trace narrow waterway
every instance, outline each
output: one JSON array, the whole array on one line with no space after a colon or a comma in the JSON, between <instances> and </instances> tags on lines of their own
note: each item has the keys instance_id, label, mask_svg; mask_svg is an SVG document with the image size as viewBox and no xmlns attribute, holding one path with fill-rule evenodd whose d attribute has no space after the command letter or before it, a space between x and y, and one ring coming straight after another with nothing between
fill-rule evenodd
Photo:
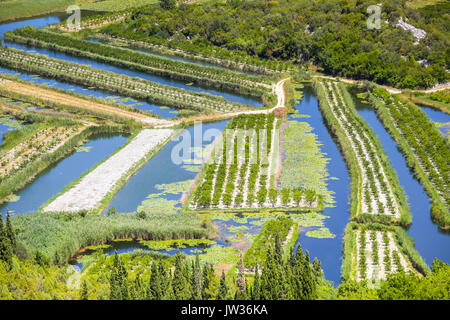
<instances>
[{"instance_id":1,"label":"narrow waterway","mask_svg":"<svg viewBox=\"0 0 450 320\"><path fill-rule=\"evenodd\" d=\"M161 193L162 189L158 189L158 185L167 185L176 182L183 182L189 180L194 179L198 172L190 170L186 166L190 161L179 164L174 163L172 153L175 147L182 141L180 136L180 140L177 138L170 141L126 182L123 188L116 194L103 213L106 213L110 208L114 208L119 212L135 212L140 205L152 194L156 194ZM184 132L190 139L189 147L194 147L194 139L203 139L202 144L196 146L203 148L213 142L202 138L206 132L211 129L219 134L225 127L228 121L220 121L220 122L198 125L187 128ZM172 191L158 197L170 201L178 201L183 192L174 192ZM183 155L183 159L188 159L195 155L190 153L195 153L194 149L190 148L187 155ZM157 199L150 199L150 205L153 201L156 207L161 201ZM160 210L165 210L163 205Z\"/></svg>"},{"instance_id":2,"label":"narrow waterway","mask_svg":"<svg viewBox=\"0 0 450 320\"><path fill-rule=\"evenodd\" d=\"M36 178L33 182L17 193L17 201L8 202L0 205L0 213L5 214L7 209L11 211L12 215L19 214L27 214L35 212L47 201L53 197L65 187L95 165L97 163L110 155L127 141L129 137L122 135L97 135L92 137L85 143L78 150L46 170Z\"/></svg>"},{"instance_id":3,"label":"narrow waterway","mask_svg":"<svg viewBox=\"0 0 450 320\"><path fill-rule=\"evenodd\" d=\"M374 110L370 105L365 104L355 96L353 96L358 113L369 125L375 133L380 141L384 150L388 157L392 166L396 172L399 179L400 183L404 190L408 200L412 216L412 223L407 232L414 239L415 247L426 263L430 265L435 257L447 263L450 263L450 234L441 231L432 221L430 215L430 200L423 187L414 177L412 172L408 167L405 159L397 147L396 143L378 119Z\"/></svg>"},{"instance_id":4,"label":"narrow waterway","mask_svg":"<svg viewBox=\"0 0 450 320\"><path fill-rule=\"evenodd\" d=\"M450 135L450 114L448 114L444 112L428 106L418 104L431 120L436 123L436 125L441 132L446 137Z\"/></svg>"},{"instance_id":5,"label":"narrow waterway","mask_svg":"<svg viewBox=\"0 0 450 320\"><path fill-rule=\"evenodd\" d=\"M20 122L11 117L7 116L0 116L0 145L2 145L4 140L4 135L17 129L21 127L21 126Z\"/></svg>"},{"instance_id":6,"label":"narrow waterway","mask_svg":"<svg viewBox=\"0 0 450 320\"><path fill-rule=\"evenodd\" d=\"M327 182L329 190L335 192L334 197L335 202L332 207L330 206L325 207L323 214L330 217L325 220L325 225L336 238L315 238L306 236L306 232L318 229L316 228L302 228L296 246L300 244L303 250L308 250L311 258L317 257L322 264L323 271L326 279L332 281L335 287L341 282L341 272L343 241L344 230L349 220L350 214L349 200L350 190L350 179L346 164L335 142L327 129L318 106L318 101L312 88L306 85L303 91L304 95L300 103L295 106L301 115L310 116L303 118L294 118L290 115L290 120L302 122L307 122L310 126L314 128L311 132L317 135L318 141L322 144L321 151L326 154L325 157L331 160L328 162L327 169L331 177Z\"/></svg>"}]
</instances>

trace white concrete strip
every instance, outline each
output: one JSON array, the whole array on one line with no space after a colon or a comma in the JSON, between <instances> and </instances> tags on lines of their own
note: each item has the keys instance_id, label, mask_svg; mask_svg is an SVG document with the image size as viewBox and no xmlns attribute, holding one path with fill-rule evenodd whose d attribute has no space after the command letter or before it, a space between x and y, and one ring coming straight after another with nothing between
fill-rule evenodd
<instances>
[{"instance_id":1,"label":"white concrete strip","mask_svg":"<svg viewBox=\"0 0 450 320\"><path fill-rule=\"evenodd\" d=\"M145 129L138 134L131 142L122 149L85 176L74 186L66 192L58 197L43 209L44 212L75 212L83 210L91 210L95 209L106 195L113 189L116 184L129 170L152 150L169 138L174 131L170 129Z\"/></svg>"}]
</instances>

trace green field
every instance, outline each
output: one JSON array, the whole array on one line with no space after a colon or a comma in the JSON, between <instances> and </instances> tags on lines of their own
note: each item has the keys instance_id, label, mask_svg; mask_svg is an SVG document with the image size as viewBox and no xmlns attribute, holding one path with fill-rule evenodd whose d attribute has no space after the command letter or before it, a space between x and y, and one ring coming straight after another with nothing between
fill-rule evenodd
<instances>
[{"instance_id":1,"label":"green field","mask_svg":"<svg viewBox=\"0 0 450 320\"><path fill-rule=\"evenodd\" d=\"M119 11L131 8L143 6L155 3L159 0L129 0L125 1L121 0L106 0L102 1L84 0L77 0L76 5L80 6L80 8L85 10L102 11Z\"/></svg>"},{"instance_id":2,"label":"green field","mask_svg":"<svg viewBox=\"0 0 450 320\"><path fill-rule=\"evenodd\" d=\"M10 1L0 1L0 21L15 20L23 17L27 17L54 12L63 11L70 5L73 4L74 0L12 0Z\"/></svg>"}]
</instances>

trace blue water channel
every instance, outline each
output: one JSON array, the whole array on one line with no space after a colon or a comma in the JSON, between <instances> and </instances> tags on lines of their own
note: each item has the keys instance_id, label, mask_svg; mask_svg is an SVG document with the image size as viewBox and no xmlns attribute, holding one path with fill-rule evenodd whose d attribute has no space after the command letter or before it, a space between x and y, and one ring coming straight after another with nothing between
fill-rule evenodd
<instances>
[{"instance_id":1,"label":"blue water channel","mask_svg":"<svg viewBox=\"0 0 450 320\"><path fill-rule=\"evenodd\" d=\"M4 116L2 117L0 117L0 145L3 145L4 135L17 129L17 128L22 125L13 118Z\"/></svg>"},{"instance_id":2,"label":"blue water channel","mask_svg":"<svg viewBox=\"0 0 450 320\"><path fill-rule=\"evenodd\" d=\"M301 228L301 232L296 245L300 244L303 250L308 250L311 258L317 257L322 264L323 271L326 279L332 281L335 287L341 282L342 247L344 231L349 220L350 214L349 198L350 192L350 179L346 164L336 144L327 129L318 106L318 101L311 87L305 86L303 98L300 103L296 105L296 109L300 114L309 116L309 118L297 118L289 117L289 120L303 122L307 122L313 129L311 132L317 135L318 141L322 144L321 151L326 153L325 157L330 159L327 165L327 169L331 177L338 178L327 180L328 189L335 192L334 197L335 202L333 207L324 207L323 215L331 217L325 220L325 226L337 237L320 239L306 236L306 232L316 228Z\"/></svg>"},{"instance_id":3,"label":"blue water channel","mask_svg":"<svg viewBox=\"0 0 450 320\"><path fill-rule=\"evenodd\" d=\"M412 223L407 232L414 240L416 249L428 265L431 265L433 259L437 258L447 263L450 263L450 234L441 231L432 221L430 215L430 200L421 184L415 179L413 174L408 167L405 159L397 147L396 143L385 129L377 117L375 112L372 107L361 102L358 98L354 96L354 100L356 105L358 114L366 121L375 133L380 141L384 150L388 157L392 166L396 172L399 179L400 183L404 190L408 200L412 216Z\"/></svg>"},{"instance_id":4,"label":"blue water channel","mask_svg":"<svg viewBox=\"0 0 450 320\"><path fill-rule=\"evenodd\" d=\"M450 135L450 114L448 114L444 112L428 106L422 105L417 105L422 108L422 109L427 115L431 120L437 124L441 124L446 123L446 125L442 126L438 126L438 128L446 138L448 136Z\"/></svg>"},{"instance_id":5,"label":"blue water channel","mask_svg":"<svg viewBox=\"0 0 450 320\"><path fill-rule=\"evenodd\" d=\"M186 169L183 164L177 164L172 161L172 151L184 138L181 137L171 140L141 168L136 174L132 176L118 193L117 193L104 211L105 214L110 208L114 208L119 212L135 212L138 206L151 194L162 192L156 188L156 184L169 184L175 182L180 182L196 178L197 172L193 172ZM183 131L186 136L186 142L188 138L187 134L189 134L190 141L189 146L194 146L194 139L202 139L203 136L210 128L219 134L225 127L228 121L222 121L218 122L193 126ZM182 194L168 194L163 197L168 200L179 200ZM205 147L213 141L202 140L202 146ZM183 159L188 159L192 155L183 155Z\"/></svg>"},{"instance_id":6,"label":"blue water channel","mask_svg":"<svg viewBox=\"0 0 450 320\"><path fill-rule=\"evenodd\" d=\"M0 205L0 213L5 214L7 210L11 210L12 215L19 214L27 214L35 212L46 202L61 191L64 187L79 177L97 163L110 155L127 141L129 137L122 135L97 135L90 138L87 142L82 145L81 151L75 152L70 155L49 168L31 183L19 192L17 194L18 200L14 202L8 202Z\"/></svg>"}]
</instances>

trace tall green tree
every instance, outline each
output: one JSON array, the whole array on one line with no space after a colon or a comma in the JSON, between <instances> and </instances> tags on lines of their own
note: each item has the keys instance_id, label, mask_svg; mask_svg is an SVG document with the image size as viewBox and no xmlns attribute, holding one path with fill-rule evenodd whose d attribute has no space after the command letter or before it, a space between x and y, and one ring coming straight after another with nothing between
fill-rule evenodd
<instances>
[{"instance_id":1,"label":"tall green tree","mask_svg":"<svg viewBox=\"0 0 450 320\"><path fill-rule=\"evenodd\" d=\"M15 231L14 231L11 223L10 212L11 211L7 210L6 223L6 235L9 239L12 247L13 252L15 252L16 248L16 242L17 244L16 238Z\"/></svg>"},{"instance_id":2,"label":"tall green tree","mask_svg":"<svg viewBox=\"0 0 450 320\"><path fill-rule=\"evenodd\" d=\"M13 252L11 242L7 235L7 229L3 221L2 215L0 212L0 261L2 261L6 263L11 269L12 265L12 258Z\"/></svg>"},{"instance_id":3,"label":"tall green tree","mask_svg":"<svg viewBox=\"0 0 450 320\"><path fill-rule=\"evenodd\" d=\"M228 289L226 281L226 277L224 271L222 270L219 289L218 294L216 298L218 300L226 300L227 298L228 293Z\"/></svg>"},{"instance_id":4,"label":"tall green tree","mask_svg":"<svg viewBox=\"0 0 450 320\"><path fill-rule=\"evenodd\" d=\"M175 297L175 299L180 300L186 300L191 297L190 286L188 279L187 272L188 274L187 268L185 265L183 256L179 251L175 256L175 268L172 283L173 290Z\"/></svg>"},{"instance_id":5,"label":"tall green tree","mask_svg":"<svg viewBox=\"0 0 450 320\"><path fill-rule=\"evenodd\" d=\"M237 285L236 298L239 300L243 300L247 299L247 285L245 276L245 272L242 254L241 253L240 258L238 265L238 271L237 280L236 287Z\"/></svg>"},{"instance_id":6,"label":"tall green tree","mask_svg":"<svg viewBox=\"0 0 450 320\"><path fill-rule=\"evenodd\" d=\"M170 10L175 8L177 3L176 0L160 0L160 4L161 8L165 9L166 10Z\"/></svg>"},{"instance_id":7,"label":"tall green tree","mask_svg":"<svg viewBox=\"0 0 450 320\"><path fill-rule=\"evenodd\" d=\"M150 300L163 300L164 298L164 291L162 275L161 275L159 266L157 262L153 260L151 268L151 273L147 291L147 299Z\"/></svg>"},{"instance_id":8,"label":"tall green tree","mask_svg":"<svg viewBox=\"0 0 450 320\"><path fill-rule=\"evenodd\" d=\"M203 285L202 272L198 253L197 251L195 261L192 266L191 290L191 299L197 300L201 300L202 298L202 283Z\"/></svg>"},{"instance_id":9,"label":"tall green tree","mask_svg":"<svg viewBox=\"0 0 450 320\"><path fill-rule=\"evenodd\" d=\"M81 288L80 300L89 300L87 284L85 280L84 282L83 280Z\"/></svg>"}]
</instances>

